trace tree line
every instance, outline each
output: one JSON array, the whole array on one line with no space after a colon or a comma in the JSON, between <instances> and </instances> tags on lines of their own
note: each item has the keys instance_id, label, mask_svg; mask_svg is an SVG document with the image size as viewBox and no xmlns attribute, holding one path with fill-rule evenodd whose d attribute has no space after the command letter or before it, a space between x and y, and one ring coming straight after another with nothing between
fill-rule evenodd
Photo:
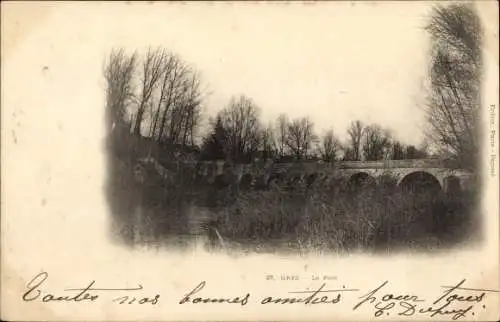
<instances>
[{"instance_id":1,"label":"tree line","mask_svg":"<svg viewBox=\"0 0 500 322\"><path fill-rule=\"evenodd\" d=\"M185 151L198 152L201 160L217 160L221 159L236 162L250 162L256 159L293 160L321 159L326 162L332 162L338 160L368 160L421 158L426 156L426 152L413 146L406 146L394 139L388 131L375 124L364 125L361 121L353 121L348 131L348 141L342 143L331 129L320 135L315 132L314 124L308 116L290 120L286 114L281 114L275 122L264 125L260 118L261 111L257 104L248 96L242 95L232 97L225 108L220 111L210 122L211 131L197 143L197 138L202 126L202 108L206 94L203 90L199 73L175 54L163 48L150 49L142 56L137 53L128 54L122 49L111 51L105 70L107 85L107 103L112 114L110 119L128 125L132 134L148 137L167 147L177 147Z\"/></svg>"},{"instance_id":2,"label":"tree line","mask_svg":"<svg viewBox=\"0 0 500 322\"><path fill-rule=\"evenodd\" d=\"M105 66L105 76L107 87L107 107L111 128L126 125L134 135L146 137L170 149L174 148L194 152L201 160L214 160L221 159L236 162L251 162L257 158L267 160L322 160L326 162L345 160L415 159L428 157L426 146L408 146L400 142L386 129L377 124L365 124L359 120L351 122L347 131L347 140L342 142L332 128L320 134L316 132L312 120L306 116L290 120L285 113L266 125L260 119L260 107L247 95L235 95L209 122L210 129L206 135L202 135L203 107L207 93L202 83L199 71L165 48L150 48L145 54L127 53L122 49L111 51ZM439 148L440 155L459 160L464 167L473 167L478 154L479 83L481 67L481 27L473 6L460 3L443 6L436 6L429 17L426 29L430 36L432 50L430 54L429 80L425 110L428 120L427 141Z\"/></svg>"},{"instance_id":3,"label":"tree line","mask_svg":"<svg viewBox=\"0 0 500 322\"><path fill-rule=\"evenodd\" d=\"M202 104L205 96L198 71L193 67L184 62L180 57L164 48L154 49L150 48L145 55L140 55L136 52L128 55L124 49L114 49L110 54L105 69L105 77L107 85L107 107L112 111L109 120L113 123L127 123L131 128L133 134L149 137L162 144L186 146L194 146L202 115Z\"/></svg>"},{"instance_id":4,"label":"tree line","mask_svg":"<svg viewBox=\"0 0 500 322\"><path fill-rule=\"evenodd\" d=\"M276 120L265 125L259 119L260 109L249 97L242 95L237 97L233 97L227 107L218 113L212 122L212 132L203 141L201 148L201 159L206 160L224 159L236 162L250 162L256 158L267 160L283 161L304 160L322 160L326 162L334 162L340 160L348 160L352 161L365 160L372 161L386 159L413 159L428 157L426 149L416 147L411 145L407 146L395 139L389 131L376 124L364 124L360 121L352 122L348 131L348 139L343 143L331 128L320 135L315 132L314 123L307 117L291 119L285 114L280 114Z\"/></svg>"}]
</instances>

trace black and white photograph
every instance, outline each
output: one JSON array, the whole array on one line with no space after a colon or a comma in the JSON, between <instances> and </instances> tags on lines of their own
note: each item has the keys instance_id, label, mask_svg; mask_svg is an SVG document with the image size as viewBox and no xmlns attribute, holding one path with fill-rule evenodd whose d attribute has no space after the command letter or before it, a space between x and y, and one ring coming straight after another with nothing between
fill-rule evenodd
<instances>
[{"instance_id":1,"label":"black and white photograph","mask_svg":"<svg viewBox=\"0 0 500 322\"><path fill-rule=\"evenodd\" d=\"M265 17L234 22L229 36L219 40L214 32L193 28L188 39L151 43L145 48L115 47L105 56L103 74L105 81L106 102L108 170L107 197L113 218L112 234L128 246L179 248L201 244L206 250L237 253L260 252L329 252L344 253L357 252L432 251L480 241L481 220L478 199L481 187L479 167L483 27L473 3L455 2L434 4L429 1L421 11L410 10L411 4L400 4L382 12L375 4L361 2L343 6L319 21L311 21L308 31L302 31L298 25L273 25ZM207 46L197 53L182 50L189 43L206 41ZM377 21L389 18L393 23L377 27ZM265 35L268 28L278 35L271 38ZM353 31L352 26L364 22L363 28Z\"/></svg>"},{"instance_id":2,"label":"black and white photograph","mask_svg":"<svg viewBox=\"0 0 500 322\"><path fill-rule=\"evenodd\" d=\"M496 321L500 317L499 240L499 90L498 1L2 1L1 6L1 221L0 320L12 321Z\"/></svg>"}]
</instances>

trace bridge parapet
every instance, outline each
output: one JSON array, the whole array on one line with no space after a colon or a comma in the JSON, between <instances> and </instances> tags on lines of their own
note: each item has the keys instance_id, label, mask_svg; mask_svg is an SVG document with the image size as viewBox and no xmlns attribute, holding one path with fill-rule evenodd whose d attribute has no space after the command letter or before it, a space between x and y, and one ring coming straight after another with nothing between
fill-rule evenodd
<instances>
[{"instance_id":1,"label":"bridge parapet","mask_svg":"<svg viewBox=\"0 0 500 322\"><path fill-rule=\"evenodd\" d=\"M242 182L252 185L265 186L273 182L281 184L296 185L300 181L307 182L308 187L312 184L326 186L350 181L360 176L367 176L379 183L391 177L398 186L406 177L424 174L434 177L441 187L446 190L450 182L457 179L462 189L468 190L473 173L467 170L451 167L445 160L430 159L428 160L403 160L365 161L348 161L333 163L324 163L318 162L261 164L257 163L247 164L232 164L224 161L202 162L188 162L176 161L163 163L159 166L155 164L155 168L165 167L169 177L174 177L176 173L183 173L206 182L211 183L223 181L238 185ZM221 175L224 178L216 178Z\"/></svg>"},{"instance_id":2,"label":"bridge parapet","mask_svg":"<svg viewBox=\"0 0 500 322\"><path fill-rule=\"evenodd\" d=\"M451 167L451 163L441 159L412 159L410 160L391 160L369 161L341 161L336 164L339 169L378 169L401 168L447 168Z\"/></svg>"},{"instance_id":3,"label":"bridge parapet","mask_svg":"<svg viewBox=\"0 0 500 322\"><path fill-rule=\"evenodd\" d=\"M450 161L438 159L417 159L413 160L392 160L370 161L341 161L333 163L314 162L280 163L274 163L260 164L256 163L246 164L233 164L223 161L182 162L183 164L197 169L197 173L204 176L214 176L221 175L230 171L241 176L248 173L253 174L266 172L270 174L287 172L290 173L297 173L301 172L305 174L324 172L330 172L338 170L349 170L384 169L388 170L393 169L460 169L457 165ZM174 166L179 162L169 162ZM168 168L172 166L168 164L163 165Z\"/></svg>"}]
</instances>

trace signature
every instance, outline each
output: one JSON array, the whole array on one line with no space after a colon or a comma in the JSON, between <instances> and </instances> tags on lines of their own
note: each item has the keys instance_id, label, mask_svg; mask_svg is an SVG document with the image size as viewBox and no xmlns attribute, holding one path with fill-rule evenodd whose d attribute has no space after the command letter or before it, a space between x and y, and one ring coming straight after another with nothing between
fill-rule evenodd
<instances>
[{"instance_id":1,"label":"signature","mask_svg":"<svg viewBox=\"0 0 500 322\"><path fill-rule=\"evenodd\" d=\"M27 283L27 290L23 293L22 298L25 302L40 301L44 303L51 302L95 302L101 297L103 293L114 294L112 301L121 304L144 304L149 303L153 305L157 304L161 295L157 294L153 297L148 297L124 295L116 296L118 293L140 291L143 289L142 285L132 288L99 288L95 287L95 281L89 282L86 287L80 288L69 288L65 289L59 295L45 290L45 287L49 276L47 272L41 272Z\"/></svg>"},{"instance_id":2,"label":"signature","mask_svg":"<svg viewBox=\"0 0 500 322\"><path fill-rule=\"evenodd\" d=\"M385 315L395 314L399 316L412 316L418 314L422 314L431 317L451 317L452 321L467 317L469 315L474 316L479 304L483 301L488 293L499 293L499 290L471 288L463 287L467 279L463 279L454 286L442 286L445 292L428 305L426 300L414 294L399 294L387 293L382 290L390 283L387 280L377 287L360 297L361 301L354 306L352 310L356 310L362 306L370 305L375 309L374 316L379 317ZM478 309L487 309L483 303Z\"/></svg>"}]
</instances>

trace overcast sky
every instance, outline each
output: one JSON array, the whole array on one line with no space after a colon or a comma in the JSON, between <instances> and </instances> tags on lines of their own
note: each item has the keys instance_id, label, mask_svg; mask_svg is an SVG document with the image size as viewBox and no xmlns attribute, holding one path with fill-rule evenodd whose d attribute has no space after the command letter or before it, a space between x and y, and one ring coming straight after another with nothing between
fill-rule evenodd
<instances>
[{"instance_id":1,"label":"overcast sky","mask_svg":"<svg viewBox=\"0 0 500 322\"><path fill-rule=\"evenodd\" d=\"M426 73L428 40L423 29L431 4L426 2L371 3L326 2L321 4L247 3L235 3L137 4L103 3L74 5L62 2L45 27L32 34L38 43L37 56L49 67L52 84L59 77L62 83L68 83L66 74L70 69L102 78L102 63L113 46L145 52L148 46L162 46L178 54L187 62L197 67L211 92L206 104L206 114L213 115L227 103L232 95L244 94L250 97L261 107L264 124L274 119L281 113L286 113L292 118L310 115L318 133L331 127L342 139L351 120L359 119L367 123L375 122L392 130L396 137L409 144L419 144L423 136L424 116L418 105L423 103L422 83ZM80 76L69 90L82 94L89 80ZM40 45L44 38L51 39L50 43ZM60 31L56 34L52 33L55 27Z\"/></svg>"},{"instance_id":2,"label":"overcast sky","mask_svg":"<svg viewBox=\"0 0 500 322\"><path fill-rule=\"evenodd\" d=\"M145 33L149 30L162 30L133 41L147 45L165 45L199 68L212 93L207 102L207 112L211 114L225 105L232 95L243 94L250 96L261 108L264 122L275 119L278 114L284 112L292 118L309 115L315 123L317 132L332 127L342 138L350 121L356 119L366 122L375 122L388 127L403 141L418 144L422 138L423 114L418 104L423 102L422 82L426 72L427 36L423 30L426 12L430 9L430 4L405 2L400 4L374 4L326 3L319 5L283 4L196 6L173 7L147 13L148 19L140 27ZM126 34L124 30L114 30L120 34ZM123 27L123 23L117 21L118 26Z\"/></svg>"},{"instance_id":3,"label":"overcast sky","mask_svg":"<svg viewBox=\"0 0 500 322\"><path fill-rule=\"evenodd\" d=\"M424 122L423 114L419 106L423 100L422 82L426 72L428 38L423 29L430 4L409 2L382 4L340 2L316 4L217 4L158 5L155 11L146 5L118 6L112 16L94 17L93 21L104 20L108 22L103 31L109 47L113 45L142 50L149 46L165 46L199 69L211 93L207 101L207 113L211 115L226 105L232 95L244 94L252 98L262 110L262 118L265 123L276 118L281 113L287 113L291 118L309 115L316 126L317 133L332 127L342 139L351 120L359 119L367 123L376 122L391 129L396 137L407 143L420 144Z\"/></svg>"}]
</instances>

